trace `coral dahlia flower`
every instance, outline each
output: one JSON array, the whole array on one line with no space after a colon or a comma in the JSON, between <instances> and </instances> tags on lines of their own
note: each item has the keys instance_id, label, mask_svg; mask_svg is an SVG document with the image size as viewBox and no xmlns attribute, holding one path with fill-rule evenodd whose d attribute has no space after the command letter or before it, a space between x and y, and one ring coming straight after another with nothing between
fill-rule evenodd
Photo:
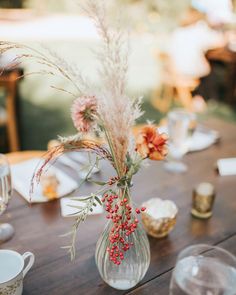
<instances>
[{"instance_id":1,"label":"coral dahlia flower","mask_svg":"<svg viewBox=\"0 0 236 295\"><path fill-rule=\"evenodd\" d=\"M167 144L168 136L164 133L160 134L157 130L155 126L151 125L146 125L148 126L143 127L141 131L139 133L136 138L136 150L142 157L143 158L149 158L152 160L163 160L167 154L168 153Z\"/></svg>"}]
</instances>

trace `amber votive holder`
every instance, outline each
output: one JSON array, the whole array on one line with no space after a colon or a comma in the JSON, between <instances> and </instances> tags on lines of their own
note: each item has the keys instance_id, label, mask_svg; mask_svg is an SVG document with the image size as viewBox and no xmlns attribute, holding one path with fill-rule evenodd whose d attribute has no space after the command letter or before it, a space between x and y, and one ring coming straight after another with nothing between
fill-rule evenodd
<instances>
[{"instance_id":1,"label":"amber votive holder","mask_svg":"<svg viewBox=\"0 0 236 295\"><path fill-rule=\"evenodd\" d=\"M151 236L157 238L162 238L167 236L173 229L176 223L176 216L172 218L161 218L157 220L153 218L148 214L144 213L142 213L142 219L143 225L147 233Z\"/></svg>"},{"instance_id":2,"label":"amber votive holder","mask_svg":"<svg viewBox=\"0 0 236 295\"><path fill-rule=\"evenodd\" d=\"M178 212L178 209L174 202L169 200L164 200L157 198L153 198L142 204L146 208L146 212L142 212L142 221L144 228L149 235L156 238L161 238L165 237L172 231L175 226Z\"/></svg>"},{"instance_id":3,"label":"amber votive holder","mask_svg":"<svg viewBox=\"0 0 236 295\"><path fill-rule=\"evenodd\" d=\"M199 218L204 219L210 218L212 216L213 212L212 213L215 197L215 191L214 186L210 183L201 183L194 189L192 199L192 205L191 214L195 217Z\"/></svg>"}]
</instances>

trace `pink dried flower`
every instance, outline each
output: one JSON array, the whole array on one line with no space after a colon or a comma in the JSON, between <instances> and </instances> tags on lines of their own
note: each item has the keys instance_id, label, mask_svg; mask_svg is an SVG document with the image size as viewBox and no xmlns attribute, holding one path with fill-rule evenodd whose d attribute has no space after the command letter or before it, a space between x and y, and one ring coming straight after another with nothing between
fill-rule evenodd
<instances>
[{"instance_id":1,"label":"pink dried flower","mask_svg":"<svg viewBox=\"0 0 236 295\"><path fill-rule=\"evenodd\" d=\"M77 130L83 132L88 132L94 123L94 115L96 114L97 110L97 101L95 96L82 96L74 100L71 109L71 114L74 125Z\"/></svg>"}]
</instances>

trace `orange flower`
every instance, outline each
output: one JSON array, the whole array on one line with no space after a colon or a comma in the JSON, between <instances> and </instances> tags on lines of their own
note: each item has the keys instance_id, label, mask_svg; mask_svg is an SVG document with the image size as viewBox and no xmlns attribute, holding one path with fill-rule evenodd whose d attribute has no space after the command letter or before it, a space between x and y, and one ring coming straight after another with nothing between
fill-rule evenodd
<instances>
[{"instance_id":1,"label":"orange flower","mask_svg":"<svg viewBox=\"0 0 236 295\"><path fill-rule=\"evenodd\" d=\"M146 125L148 126L143 127L141 131L139 133L136 138L136 151L144 158L149 158L152 160L163 160L167 154L168 150L166 144L168 137L165 133L160 134L157 130L155 126L151 125Z\"/></svg>"}]
</instances>

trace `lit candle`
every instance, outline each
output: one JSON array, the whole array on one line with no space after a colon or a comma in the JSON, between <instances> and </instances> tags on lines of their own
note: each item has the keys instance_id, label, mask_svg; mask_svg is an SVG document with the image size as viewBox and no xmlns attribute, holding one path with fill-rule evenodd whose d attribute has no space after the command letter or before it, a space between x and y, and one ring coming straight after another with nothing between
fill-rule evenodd
<instances>
[{"instance_id":1,"label":"lit candle","mask_svg":"<svg viewBox=\"0 0 236 295\"><path fill-rule=\"evenodd\" d=\"M201 183L194 189L193 194L192 204L192 208L191 212L193 216L204 219L212 216L212 210L214 202L215 196L215 191L213 185L210 183Z\"/></svg>"}]
</instances>

